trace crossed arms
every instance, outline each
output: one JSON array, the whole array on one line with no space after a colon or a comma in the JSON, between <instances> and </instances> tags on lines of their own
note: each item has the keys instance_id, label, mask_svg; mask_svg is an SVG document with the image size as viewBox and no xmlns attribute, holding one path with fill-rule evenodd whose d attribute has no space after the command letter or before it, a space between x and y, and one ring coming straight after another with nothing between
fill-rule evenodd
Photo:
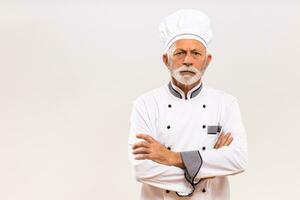
<instances>
[{"instance_id":1,"label":"crossed arms","mask_svg":"<svg viewBox=\"0 0 300 200\"><path fill-rule=\"evenodd\" d=\"M200 149L196 149L192 152L175 152L168 149L157 141L152 133L154 132L153 128L155 124L151 119L154 117L148 112L144 102L138 100L134 104L131 119L130 134L129 139L128 154L131 161L136 179L140 182L164 189L175 191L181 194L191 194L194 190L195 183L203 179L218 176L224 176L236 174L244 171L247 163L247 147L246 136L241 119L239 108L236 100L229 105L225 113L226 117L226 121L223 127L227 134L221 133L213 149L207 150L200 153ZM199 160L195 163L188 163L184 155L190 155L193 160Z\"/></svg>"}]
</instances>

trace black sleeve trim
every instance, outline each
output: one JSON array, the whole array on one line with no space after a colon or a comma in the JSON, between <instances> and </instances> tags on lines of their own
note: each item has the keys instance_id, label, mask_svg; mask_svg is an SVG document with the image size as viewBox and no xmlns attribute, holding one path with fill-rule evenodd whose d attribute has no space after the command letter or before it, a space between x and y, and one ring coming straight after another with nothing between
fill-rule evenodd
<instances>
[{"instance_id":1,"label":"black sleeve trim","mask_svg":"<svg viewBox=\"0 0 300 200\"><path fill-rule=\"evenodd\" d=\"M199 151L195 150L197 151L192 151L182 152L180 153L186 168L184 170L184 175L186 179L191 185L193 188L192 192L188 194L179 194L177 191L176 194L181 197L190 196L191 196L195 190L195 186L199 183L201 182L201 178L196 184L194 180L200 170L201 167L203 163L202 157ZM197 163L200 163L195 170L195 161L197 165ZM194 174L193 172L194 170Z\"/></svg>"}]
</instances>

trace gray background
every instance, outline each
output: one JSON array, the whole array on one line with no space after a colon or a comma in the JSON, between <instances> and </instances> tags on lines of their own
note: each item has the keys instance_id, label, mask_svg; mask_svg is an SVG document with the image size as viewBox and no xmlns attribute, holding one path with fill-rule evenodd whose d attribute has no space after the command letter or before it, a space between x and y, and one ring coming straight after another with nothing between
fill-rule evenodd
<instances>
[{"instance_id":1,"label":"gray background","mask_svg":"<svg viewBox=\"0 0 300 200\"><path fill-rule=\"evenodd\" d=\"M213 60L205 75L204 83L238 97L248 135L249 149L249 164L247 172L241 175L230 177L232 199L271 199L278 200L299 198L300 173L299 148L299 95L300 3L291 0L273 1L182 1L176 0L154 1L31 1L2 1L0 6L0 200L57 200L138 199L140 186L133 178L127 155L127 141L130 113L133 100L142 93L166 83L169 79L169 75L161 60L163 46L159 41L158 26L162 17L175 11L180 8L191 8L203 10L211 17L214 34L211 50L213 54Z\"/></svg>"}]
</instances>

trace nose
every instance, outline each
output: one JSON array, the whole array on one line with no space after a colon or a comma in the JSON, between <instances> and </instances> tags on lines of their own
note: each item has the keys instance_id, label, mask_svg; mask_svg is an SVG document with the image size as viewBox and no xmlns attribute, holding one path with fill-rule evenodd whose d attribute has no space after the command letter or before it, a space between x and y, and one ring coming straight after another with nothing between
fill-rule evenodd
<instances>
[{"instance_id":1,"label":"nose","mask_svg":"<svg viewBox=\"0 0 300 200\"><path fill-rule=\"evenodd\" d=\"M190 54L191 53L187 53L183 61L183 64L188 67L194 64L192 62L192 58Z\"/></svg>"}]
</instances>

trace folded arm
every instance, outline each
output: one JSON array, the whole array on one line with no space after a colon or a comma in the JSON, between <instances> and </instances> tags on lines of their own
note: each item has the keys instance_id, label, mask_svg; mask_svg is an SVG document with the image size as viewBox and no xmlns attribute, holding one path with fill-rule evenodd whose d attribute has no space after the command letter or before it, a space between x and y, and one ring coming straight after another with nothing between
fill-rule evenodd
<instances>
[{"instance_id":1,"label":"folded arm","mask_svg":"<svg viewBox=\"0 0 300 200\"><path fill-rule=\"evenodd\" d=\"M232 133L233 142L228 146L221 146L217 143L214 149L207 150L203 151L197 150L189 152L185 152L185 162L184 162L187 167L187 172L191 179L196 180L193 182L197 182L204 178L219 176L225 176L237 174L245 171L247 163L247 143L246 134L243 125L238 104L235 99L226 109L224 114L223 131ZM193 173L196 169L198 165L202 165L200 169L197 173ZM194 159L192 160L188 158L194 155ZM191 163L188 165L185 163Z\"/></svg>"},{"instance_id":2,"label":"folded arm","mask_svg":"<svg viewBox=\"0 0 300 200\"><path fill-rule=\"evenodd\" d=\"M157 153L163 152L163 154L168 156L162 156L160 163L154 161L144 155L143 149L141 149L141 145L144 139L136 137L140 133L144 133L154 139L156 138L154 128L153 121L151 121L145 106L142 101L139 101L134 103L134 104L131 116L130 131L128 142L128 154L136 180L142 183L148 184L162 189L168 190L175 191L179 193L190 194L194 191L194 187L186 180L184 170L179 167L180 163L178 163L178 160L170 159L169 155L173 155L169 150L162 145L155 147ZM167 165L162 163L166 162L177 162L178 166ZM136 150L135 154L132 153ZM141 151L141 154L137 153ZM156 156L157 158L161 156Z\"/></svg>"},{"instance_id":3,"label":"folded arm","mask_svg":"<svg viewBox=\"0 0 300 200\"><path fill-rule=\"evenodd\" d=\"M156 141L155 137L152 123L145 113L147 113L144 106L139 105L135 105L132 113L130 134L129 141L129 156L132 163L135 174L138 181L145 183L164 189L172 190L181 193L191 194L194 190L196 183L203 179L218 176L224 176L236 174L244 171L247 163L247 147L246 136L241 119L239 108L237 102L233 101L231 105L227 109L225 116L226 120L223 127L223 131L230 131L233 135L227 135L223 137L222 133L219 138L213 149L200 152L199 150L184 152L173 152L167 149ZM136 133L150 133L146 135Z\"/></svg>"}]
</instances>

